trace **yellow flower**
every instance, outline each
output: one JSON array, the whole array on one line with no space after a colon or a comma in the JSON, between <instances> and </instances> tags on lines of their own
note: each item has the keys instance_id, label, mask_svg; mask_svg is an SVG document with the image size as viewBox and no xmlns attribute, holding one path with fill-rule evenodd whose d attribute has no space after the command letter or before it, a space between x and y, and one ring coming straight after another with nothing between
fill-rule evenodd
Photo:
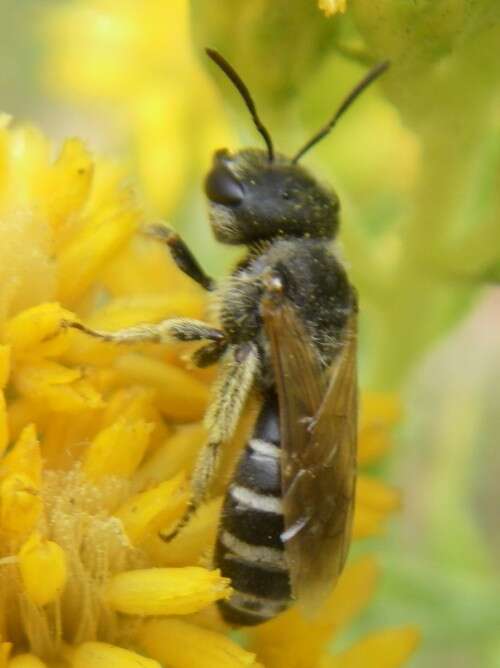
<instances>
[{"instance_id":1,"label":"yellow flower","mask_svg":"<svg viewBox=\"0 0 500 668\"><path fill-rule=\"evenodd\" d=\"M200 65L189 34L189 3L184 0L149 0L139 3L134 0L77 0L61 8L53 10L47 23L47 38L51 46L46 71L50 87L71 99L96 100L112 106L112 125L119 128L131 144L138 175L147 201L155 211L164 215L175 207L182 197L192 171L205 169L214 145L227 145L231 135L224 121L225 115L211 82Z\"/></svg>"},{"instance_id":2,"label":"yellow flower","mask_svg":"<svg viewBox=\"0 0 500 668\"><path fill-rule=\"evenodd\" d=\"M345 13L346 9L346 0L318 0L318 4L320 9L324 12L326 16L332 16L337 13Z\"/></svg>"},{"instance_id":3,"label":"yellow flower","mask_svg":"<svg viewBox=\"0 0 500 668\"><path fill-rule=\"evenodd\" d=\"M366 638L340 657L329 657L325 650L328 637L369 599L376 573L371 559L350 566L314 624L306 623L295 609L251 634L248 651L229 638L211 603L230 595L230 582L209 566L209 552L215 536L220 509L220 497L206 504L171 545L159 539L159 532L170 530L184 513L189 499L188 477L205 434L200 421L207 404L212 371L187 370L182 359L189 347L137 345L131 349L102 343L60 325L66 319L79 317L95 327L111 329L177 315L202 318L204 307L201 291L178 272L161 246L134 234L142 220L131 193L122 187L117 167L93 159L79 140L67 140L53 161L49 142L34 128L9 128L6 121L0 131L0 268L2 283L0 308L0 668L41 668L45 666L142 668L198 668L252 666L312 666L360 665L368 656L372 667L399 666L414 646L415 634L412 630L392 631ZM397 404L390 396L366 395L362 422L360 462L371 462L387 450L387 429L397 418ZM354 534L358 537L379 533L389 512L399 505L398 493L373 480L360 476Z\"/></svg>"},{"instance_id":4,"label":"yellow flower","mask_svg":"<svg viewBox=\"0 0 500 668\"><path fill-rule=\"evenodd\" d=\"M372 558L366 557L347 567L334 590L315 618L307 621L295 607L251 632L251 645L267 668L280 668L285 665L287 668L346 667L394 668L401 665L414 650L418 637L417 631L411 628L391 629L369 635L353 647L334 657L325 654L324 647L333 634L347 624L369 601L373 593L378 576L376 564Z\"/></svg>"}]
</instances>

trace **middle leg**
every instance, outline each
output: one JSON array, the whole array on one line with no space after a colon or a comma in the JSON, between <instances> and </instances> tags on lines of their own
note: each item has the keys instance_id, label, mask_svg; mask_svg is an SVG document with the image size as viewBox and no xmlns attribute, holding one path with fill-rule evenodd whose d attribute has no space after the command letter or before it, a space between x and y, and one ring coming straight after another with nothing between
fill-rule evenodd
<instances>
[{"instance_id":1,"label":"middle leg","mask_svg":"<svg viewBox=\"0 0 500 668\"><path fill-rule=\"evenodd\" d=\"M169 343L175 341L186 342L208 340L223 346L225 339L225 334L220 330L212 327L201 321L184 318L174 318L164 320L158 323L139 325L111 332L92 329L78 322L63 322L64 326L78 329L89 335L105 341L123 344L129 344L145 342L162 343Z\"/></svg>"}]
</instances>

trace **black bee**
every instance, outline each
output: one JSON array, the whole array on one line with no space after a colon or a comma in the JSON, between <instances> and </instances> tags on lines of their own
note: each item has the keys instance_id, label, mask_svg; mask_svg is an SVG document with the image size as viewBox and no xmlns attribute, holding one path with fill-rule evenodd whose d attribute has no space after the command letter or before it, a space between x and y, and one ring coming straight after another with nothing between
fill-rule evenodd
<instances>
[{"instance_id":1,"label":"black bee","mask_svg":"<svg viewBox=\"0 0 500 668\"><path fill-rule=\"evenodd\" d=\"M164 226L153 226L149 231L166 242L178 267L203 287L215 293L220 329L189 319L173 319L111 333L94 331L76 322L72 324L94 336L117 342L158 341L207 341L192 357L199 367L221 362L214 400L205 417L210 437L198 460L192 480L192 503L181 527L205 498L218 467L221 446L232 437L250 393L261 399L256 424L237 465L225 497L215 549L214 563L232 581L233 597L218 604L223 618L232 625L254 625L268 620L289 607L294 600L314 606L328 593L342 570L350 542L355 487L357 422L356 336L357 299L342 263L331 247L339 225L339 199L298 163L300 157L328 133L351 102L388 67L386 62L374 67L347 97L331 120L291 159L275 152L270 135L260 120L249 91L234 69L216 51L206 50L210 58L224 71L242 96L268 149L243 149L232 155L227 149L217 151L205 184L210 222L216 239L224 243L246 245L248 253L219 288L204 272L179 235Z\"/></svg>"}]
</instances>

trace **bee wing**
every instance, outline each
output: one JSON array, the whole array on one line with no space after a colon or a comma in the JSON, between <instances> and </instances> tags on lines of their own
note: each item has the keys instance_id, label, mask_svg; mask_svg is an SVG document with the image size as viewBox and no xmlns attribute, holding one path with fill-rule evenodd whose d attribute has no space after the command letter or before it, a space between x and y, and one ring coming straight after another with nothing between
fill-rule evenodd
<instances>
[{"instance_id":1,"label":"bee wing","mask_svg":"<svg viewBox=\"0 0 500 668\"><path fill-rule=\"evenodd\" d=\"M344 342L327 374L322 369L314 348L292 304L285 298L274 295L262 302L262 315L270 345L279 401L282 444L282 477L285 530L283 536L294 596L309 610L314 610L328 593L342 570L350 541L354 499L356 467L357 405L355 316L351 318Z\"/></svg>"}]
</instances>

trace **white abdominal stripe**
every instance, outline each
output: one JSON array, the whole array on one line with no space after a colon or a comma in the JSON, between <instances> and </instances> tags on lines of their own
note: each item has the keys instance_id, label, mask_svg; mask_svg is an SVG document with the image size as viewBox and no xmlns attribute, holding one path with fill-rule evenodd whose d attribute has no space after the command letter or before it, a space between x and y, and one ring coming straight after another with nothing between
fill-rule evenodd
<instances>
[{"instance_id":1,"label":"white abdominal stripe","mask_svg":"<svg viewBox=\"0 0 500 668\"><path fill-rule=\"evenodd\" d=\"M239 592L234 592L229 600L224 602L234 610L246 614L251 614L265 619L273 617L286 609L290 604L290 599L278 600L271 600L263 597L255 596L251 594Z\"/></svg>"},{"instance_id":2,"label":"white abdominal stripe","mask_svg":"<svg viewBox=\"0 0 500 668\"><path fill-rule=\"evenodd\" d=\"M233 500L238 504L249 509L262 512L278 514L282 514L283 508L282 499L271 495L260 494L241 485L234 484L229 487L229 492Z\"/></svg>"},{"instance_id":3,"label":"white abdominal stripe","mask_svg":"<svg viewBox=\"0 0 500 668\"><path fill-rule=\"evenodd\" d=\"M263 457L266 457L274 459L279 459L281 456L281 448L278 446L261 439L255 438L251 438L248 444L249 447L254 453Z\"/></svg>"},{"instance_id":4,"label":"white abdominal stripe","mask_svg":"<svg viewBox=\"0 0 500 668\"><path fill-rule=\"evenodd\" d=\"M270 570L280 570L287 571L288 569L283 551L278 549L264 546L251 545L246 542L239 539L227 531L223 531L220 537L220 541L229 552L224 555L226 559L233 556L254 566L258 566Z\"/></svg>"}]
</instances>

